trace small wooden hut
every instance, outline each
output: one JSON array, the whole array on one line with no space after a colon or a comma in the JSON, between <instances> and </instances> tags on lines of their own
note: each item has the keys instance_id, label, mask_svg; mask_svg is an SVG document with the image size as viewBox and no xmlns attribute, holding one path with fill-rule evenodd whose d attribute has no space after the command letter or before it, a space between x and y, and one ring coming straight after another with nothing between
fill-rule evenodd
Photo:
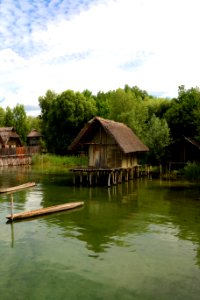
<instances>
[{"instance_id":1,"label":"small wooden hut","mask_svg":"<svg viewBox=\"0 0 200 300\"><path fill-rule=\"evenodd\" d=\"M149 151L148 147L142 143L142 142L129 127L128 128L125 124L105 119L98 117L94 117L85 125L71 144L68 149L73 152L78 151L88 151L89 161L88 170L92 171L96 170L96 172L103 171L107 171L107 173L113 172L115 173L121 170L131 170L138 165L138 154L140 153ZM79 169L73 169L74 172Z\"/></svg>"},{"instance_id":2,"label":"small wooden hut","mask_svg":"<svg viewBox=\"0 0 200 300\"><path fill-rule=\"evenodd\" d=\"M174 164L178 164L183 165L187 163L188 162L200 162L200 143L199 143L193 139L189 138L190 137L183 136L183 137L175 142L169 146L168 151L169 155L168 153L170 163Z\"/></svg>"},{"instance_id":3,"label":"small wooden hut","mask_svg":"<svg viewBox=\"0 0 200 300\"><path fill-rule=\"evenodd\" d=\"M27 145L30 146L38 146L40 145L40 141L42 137L42 134L41 133L34 129L32 129L30 133L27 136Z\"/></svg>"},{"instance_id":4,"label":"small wooden hut","mask_svg":"<svg viewBox=\"0 0 200 300\"><path fill-rule=\"evenodd\" d=\"M12 148L21 147L22 145L21 141L19 136L15 130L14 127L0 127L0 148Z\"/></svg>"}]
</instances>

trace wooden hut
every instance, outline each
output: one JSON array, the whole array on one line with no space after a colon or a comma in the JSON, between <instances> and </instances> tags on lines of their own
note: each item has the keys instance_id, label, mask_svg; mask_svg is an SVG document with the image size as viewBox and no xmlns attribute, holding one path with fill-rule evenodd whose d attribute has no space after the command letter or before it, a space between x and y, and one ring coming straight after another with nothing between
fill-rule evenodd
<instances>
[{"instance_id":1,"label":"wooden hut","mask_svg":"<svg viewBox=\"0 0 200 300\"><path fill-rule=\"evenodd\" d=\"M21 141L19 136L13 127L0 127L0 148L12 148L21 147L22 145Z\"/></svg>"},{"instance_id":2,"label":"wooden hut","mask_svg":"<svg viewBox=\"0 0 200 300\"><path fill-rule=\"evenodd\" d=\"M40 142L42 135L41 133L34 129L32 129L30 133L27 136L27 145L30 146L39 146L40 144Z\"/></svg>"},{"instance_id":3,"label":"wooden hut","mask_svg":"<svg viewBox=\"0 0 200 300\"><path fill-rule=\"evenodd\" d=\"M133 170L138 164L137 159L139 153L146 152L149 150L147 146L143 144L141 140L137 137L131 129L124 124L110 120L108 120L98 117L94 117L85 125L71 144L68 149L71 151L88 151L89 162L88 169L91 172L107 171L106 174L114 173L114 175L122 170ZM81 169L73 169L74 172L80 170Z\"/></svg>"},{"instance_id":4,"label":"wooden hut","mask_svg":"<svg viewBox=\"0 0 200 300\"><path fill-rule=\"evenodd\" d=\"M175 142L169 146L168 151L168 159L171 164L179 165L181 166L187 163L188 162L200 162L200 143L199 143L193 139L183 136L183 137Z\"/></svg>"}]
</instances>

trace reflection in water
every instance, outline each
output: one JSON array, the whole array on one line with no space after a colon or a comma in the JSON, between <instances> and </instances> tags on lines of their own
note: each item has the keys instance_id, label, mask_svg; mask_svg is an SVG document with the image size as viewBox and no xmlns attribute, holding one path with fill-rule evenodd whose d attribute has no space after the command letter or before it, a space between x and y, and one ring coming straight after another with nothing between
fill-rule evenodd
<instances>
[{"instance_id":1,"label":"reflection in water","mask_svg":"<svg viewBox=\"0 0 200 300\"><path fill-rule=\"evenodd\" d=\"M13 249L14 245L14 225L11 221L10 225L11 231L11 246Z\"/></svg>"},{"instance_id":2,"label":"reflection in water","mask_svg":"<svg viewBox=\"0 0 200 300\"><path fill-rule=\"evenodd\" d=\"M80 299L128 299L178 299L182 300L199 298L200 288L200 261L199 257L200 239L200 227L199 217L200 213L199 188L191 185L187 186L179 181L179 187L169 182L141 180L133 181L109 188L105 187L75 187L70 185L71 179L64 174L37 174L32 172L28 174L29 181L35 181L39 184L30 191L21 191L14 194L14 211L19 211L75 201L84 201L84 208L75 210L63 212L19 222L9 224L5 224L5 217L10 211L10 200L8 196L0 196L0 246L1 270L4 275L0 282L0 288L2 299L7 299L7 286L12 287L18 300L23 293L24 299L63 299L67 298L71 300Z\"/></svg>"}]
</instances>

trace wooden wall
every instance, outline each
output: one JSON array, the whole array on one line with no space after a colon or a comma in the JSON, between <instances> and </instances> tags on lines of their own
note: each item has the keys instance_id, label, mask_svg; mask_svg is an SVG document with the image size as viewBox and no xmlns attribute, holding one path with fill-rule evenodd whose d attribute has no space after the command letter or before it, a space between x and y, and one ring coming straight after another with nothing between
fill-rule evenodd
<instances>
[{"instance_id":1,"label":"wooden wall","mask_svg":"<svg viewBox=\"0 0 200 300\"><path fill-rule=\"evenodd\" d=\"M90 143L89 150L89 165L90 167L101 168L117 168L121 167L123 168L132 167L136 165L137 165L137 159L136 154L133 153L129 154L124 154L111 136L106 134L106 132L100 127Z\"/></svg>"}]
</instances>

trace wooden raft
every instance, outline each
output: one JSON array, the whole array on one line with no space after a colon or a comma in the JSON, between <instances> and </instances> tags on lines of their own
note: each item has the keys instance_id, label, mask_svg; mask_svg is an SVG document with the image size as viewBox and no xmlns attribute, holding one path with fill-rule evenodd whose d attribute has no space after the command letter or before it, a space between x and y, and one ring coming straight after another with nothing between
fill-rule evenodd
<instances>
[{"instance_id":1,"label":"wooden raft","mask_svg":"<svg viewBox=\"0 0 200 300\"><path fill-rule=\"evenodd\" d=\"M28 182L17 186L6 188L2 188L0 189L0 193L4 193L13 192L27 188L35 186L37 184L34 182Z\"/></svg>"},{"instance_id":2,"label":"wooden raft","mask_svg":"<svg viewBox=\"0 0 200 300\"><path fill-rule=\"evenodd\" d=\"M73 209L78 207L83 206L84 202L70 202L72 203L67 203L44 208L29 211L25 211L25 212L8 215L6 218L11 221L16 220L22 219L29 218L42 215L49 214L62 211L67 210Z\"/></svg>"}]
</instances>

